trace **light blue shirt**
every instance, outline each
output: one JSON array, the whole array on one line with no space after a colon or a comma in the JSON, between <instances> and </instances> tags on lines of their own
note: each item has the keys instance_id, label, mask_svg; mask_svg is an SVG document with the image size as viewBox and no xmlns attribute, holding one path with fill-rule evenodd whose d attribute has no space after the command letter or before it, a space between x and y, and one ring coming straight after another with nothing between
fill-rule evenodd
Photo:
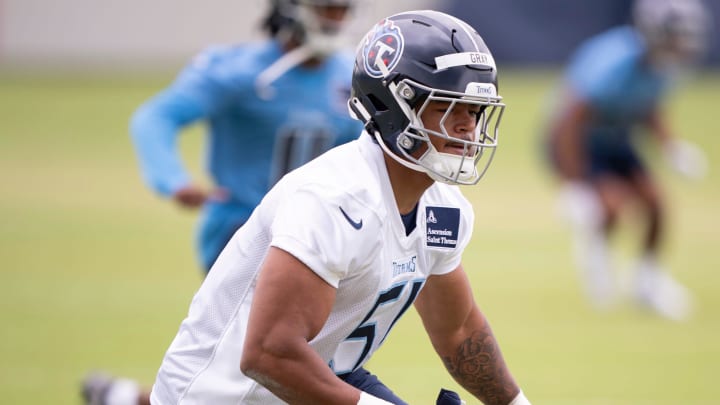
<instances>
[{"instance_id":1,"label":"light blue shirt","mask_svg":"<svg viewBox=\"0 0 720 405\"><path fill-rule=\"evenodd\" d=\"M207 124L206 167L215 185L229 190L230 201L221 204L215 202L207 204L199 238L202 261L207 268L238 224L244 222L272 185L283 175L331 147L357 138L362 129L361 123L350 118L346 103L350 93L353 59L349 54L334 54L316 68L294 67L270 84L272 97L262 98L256 84L257 76L283 55L276 40L240 46L211 48L200 54L179 74L174 83L141 106L131 118L131 131L145 182L160 195L169 196L190 183L190 176L184 166L177 145L177 137L183 127L201 120Z\"/></svg>"},{"instance_id":2,"label":"light blue shirt","mask_svg":"<svg viewBox=\"0 0 720 405\"><path fill-rule=\"evenodd\" d=\"M670 85L670 78L653 69L644 59L646 50L643 40L631 26L622 26L602 33L586 41L572 57L566 73L566 80L575 93L591 105L597 113L597 125L630 126L642 119L658 105Z\"/></svg>"}]
</instances>

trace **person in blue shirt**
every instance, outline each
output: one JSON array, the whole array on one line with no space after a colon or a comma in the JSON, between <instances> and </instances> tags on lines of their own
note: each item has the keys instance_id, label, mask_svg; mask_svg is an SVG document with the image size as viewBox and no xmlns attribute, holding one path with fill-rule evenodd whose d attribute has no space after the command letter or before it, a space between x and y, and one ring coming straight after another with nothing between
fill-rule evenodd
<instances>
[{"instance_id":1,"label":"person in blue shirt","mask_svg":"<svg viewBox=\"0 0 720 405\"><path fill-rule=\"evenodd\" d=\"M332 147L356 138L362 127L348 115L346 102L349 96L353 54L342 52L343 29L354 0L272 0L269 13L263 23L271 39L263 42L211 47L195 57L170 86L140 106L132 117L130 128L144 180L159 195L170 198L184 207L203 209L196 239L200 264L206 273L237 228L244 223L266 192L280 177ZM206 164L214 189L209 190L199 185L185 168L177 147L177 139L183 129L196 122L204 122L208 128Z\"/></svg>"},{"instance_id":2,"label":"person in blue shirt","mask_svg":"<svg viewBox=\"0 0 720 405\"><path fill-rule=\"evenodd\" d=\"M171 85L140 106L132 116L130 130L145 182L157 193L187 208L201 208L202 214L196 239L200 265L206 274L235 231L244 223L272 185L284 175L334 146L356 139L362 130L362 124L349 116L347 104L350 94L354 53L344 51L344 29L356 0L272 0L262 26L271 37L266 41L230 46L213 46L196 56ZM115 377L93 370L82 381L83 402L92 405L149 404L149 390L132 379ZM207 129L206 165L214 188L209 190L198 184L184 166L176 141L184 129L197 122L205 122Z\"/></svg>"},{"instance_id":3,"label":"person in blue shirt","mask_svg":"<svg viewBox=\"0 0 720 405\"><path fill-rule=\"evenodd\" d=\"M567 68L559 95L559 104L550 120L545 143L555 173L561 180L561 208L575 229L574 240L579 267L588 297L596 307L605 309L614 303L618 290L608 245L608 237L616 227L622 211L629 203L636 203L642 211L640 217L644 222L642 250L633 275L633 293L636 301L663 316L675 320L685 319L691 311L691 295L660 264L661 244L666 231L665 204L657 181L641 158L633 134L648 133L654 135L669 163L682 174L692 177L702 177L706 163L700 148L675 136L661 108L679 72L701 55L709 26L703 6L699 0L637 0L633 6L633 24L614 28L585 41L575 53Z\"/></svg>"}]
</instances>

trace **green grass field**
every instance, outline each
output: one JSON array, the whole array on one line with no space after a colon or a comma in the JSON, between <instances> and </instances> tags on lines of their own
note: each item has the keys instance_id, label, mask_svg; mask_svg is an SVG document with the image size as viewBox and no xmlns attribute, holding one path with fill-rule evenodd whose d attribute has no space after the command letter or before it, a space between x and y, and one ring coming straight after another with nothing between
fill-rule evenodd
<instances>
[{"instance_id":1,"label":"green grass field","mask_svg":"<svg viewBox=\"0 0 720 405\"><path fill-rule=\"evenodd\" d=\"M192 245L195 214L178 208L152 195L142 184L127 132L128 116L137 105L167 83L173 74L145 78L103 75L87 77L39 77L5 73L0 76L0 340L0 402L8 404L79 404L78 383L85 372L96 367L151 383L164 352L173 337L200 280ZM477 300L491 321L512 370L534 405L717 404L720 400L720 289L720 123L716 111L720 103L720 74L703 74L678 92L668 111L680 133L704 147L713 166L709 176L700 182L685 182L659 163L655 164L671 203L671 230L665 259L675 276L694 291L699 308L687 323L674 323L650 316L627 303L606 315L591 311L580 294L570 252L570 235L558 220L554 206L554 185L539 160L537 137L547 92L556 76L551 71L536 76L517 71L504 74L500 87L508 105L501 129L501 147L487 177L475 187L464 189L477 211L476 232L464 262L474 284ZM448 376L429 345L415 314L409 311L369 367L412 404L433 404L439 388L460 389ZM192 169L198 174L202 135L196 127L180 143ZM616 244L625 264L636 246L634 229L622 231Z\"/></svg>"}]
</instances>

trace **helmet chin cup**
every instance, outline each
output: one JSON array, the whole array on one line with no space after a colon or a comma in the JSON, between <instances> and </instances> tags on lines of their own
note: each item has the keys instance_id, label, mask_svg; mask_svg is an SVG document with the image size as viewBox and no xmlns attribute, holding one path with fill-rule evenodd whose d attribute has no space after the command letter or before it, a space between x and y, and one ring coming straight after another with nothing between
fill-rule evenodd
<instances>
[{"instance_id":1,"label":"helmet chin cup","mask_svg":"<svg viewBox=\"0 0 720 405\"><path fill-rule=\"evenodd\" d=\"M440 153L433 149L431 149L423 156L419 160L422 166L428 168L426 172L430 178L436 181L450 184L467 183L472 183L476 182L479 176L475 163L475 159L471 157L459 155Z\"/></svg>"}]
</instances>

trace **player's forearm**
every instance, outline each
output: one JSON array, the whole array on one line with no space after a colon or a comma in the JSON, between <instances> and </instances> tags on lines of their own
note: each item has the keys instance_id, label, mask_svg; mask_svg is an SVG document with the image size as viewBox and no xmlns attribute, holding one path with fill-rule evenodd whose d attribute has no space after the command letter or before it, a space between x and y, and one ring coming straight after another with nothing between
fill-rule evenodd
<instances>
[{"instance_id":1,"label":"player's forearm","mask_svg":"<svg viewBox=\"0 0 720 405\"><path fill-rule=\"evenodd\" d=\"M449 372L457 382L486 405L508 405L521 391L507 368L498 344L489 325L482 314L478 312L466 327L465 332L456 339L454 347L441 354L442 359Z\"/></svg>"},{"instance_id":2,"label":"player's forearm","mask_svg":"<svg viewBox=\"0 0 720 405\"><path fill-rule=\"evenodd\" d=\"M360 391L338 378L314 351L308 347L292 353L290 350L280 354L265 352L257 356L244 356L241 365L243 373L255 380L285 402L293 404L307 404L330 403L354 405L358 402Z\"/></svg>"},{"instance_id":3,"label":"player's forearm","mask_svg":"<svg viewBox=\"0 0 720 405\"><path fill-rule=\"evenodd\" d=\"M176 137L181 127L179 123L175 122L171 119L162 115L151 105L144 105L134 114L131 123L131 134L145 181L152 189L161 195L172 196L177 189L190 183L190 178L183 165L176 143Z\"/></svg>"},{"instance_id":4,"label":"player's forearm","mask_svg":"<svg viewBox=\"0 0 720 405\"><path fill-rule=\"evenodd\" d=\"M560 117L554 129L554 140L555 154L561 175L567 180L579 180L583 175L587 164L583 144L590 113L587 105L580 101L572 101L567 109Z\"/></svg>"},{"instance_id":5,"label":"player's forearm","mask_svg":"<svg viewBox=\"0 0 720 405\"><path fill-rule=\"evenodd\" d=\"M560 173L566 180L571 181L579 180L582 177L584 164L580 151L581 147L579 138L571 134L563 134L557 138L557 144L556 157Z\"/></svg>"}]
</instances>

